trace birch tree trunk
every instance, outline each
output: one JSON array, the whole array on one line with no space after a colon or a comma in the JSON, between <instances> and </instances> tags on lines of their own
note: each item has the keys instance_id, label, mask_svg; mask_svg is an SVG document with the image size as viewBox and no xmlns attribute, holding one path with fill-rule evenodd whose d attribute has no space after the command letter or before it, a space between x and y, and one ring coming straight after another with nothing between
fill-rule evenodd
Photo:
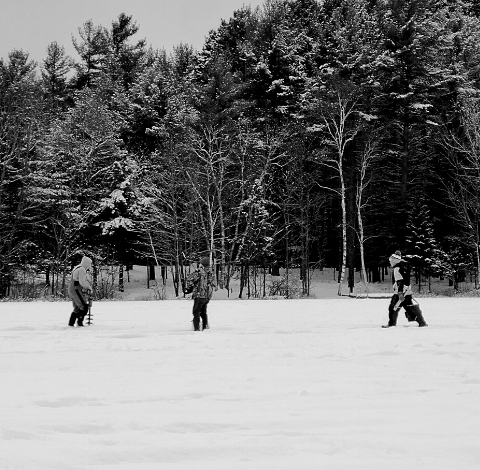
<instances>
[{"instance_id":1,"label":"birch tree trunk","mask_svg":"<svg viewBox=\"0 0 480 470\"><path fill-rule=\"evenodd\" d=\"M356 102L347 97L342 97L338 91L336 104L329 115L322 114L322 118L332 145L335 149L336 157L323 163L325 165L336 170L340 182L338 193L340 197L341 208L342 240L342 257L338 287L338 295L342 296L342 288L345 276L346 261L347 255L347 219L346 196L346 190L344 170L344 160L347 144L354 140L359 128L358 124L355 124L349 128L348 122L354 112L356 112Z\"/></svg>"},{"instance_id":2,"label":"birch tree trunk","mask_svg":"<svg viewBox=\"0 0 480 470\"><path fill-rule=\"evenodd\" d=\"M341 207L342 211L342 263L340 269L340 273L338 289L337 295L342 296L342 287L345 275L346 264L347 250L347 217L346 208L345 191L345 187L343 169L343 153L339 152L338 159L339 157L338 164L339 168L340 186Z\"/></svg>"},{"instance_id":3,"label":"birch tree trunk","mask_svg":"<svg viewBox=\"0 0 480 470\"><path fill-rule=\"evenodd\" d=\"M361 276L367 297L369 294L368 279L365 264L365 251L364 247L365 243L365 239L363 219L363 209L366 203L363 198L364 192L370 181L367 177L367 171L372 163L377 157L375 145L371 141L367 141L366 145L361 154L359 170L359 179L357 187L356 202L359 246L360 250L361 270Z\"/></svg>"}]
</instances>

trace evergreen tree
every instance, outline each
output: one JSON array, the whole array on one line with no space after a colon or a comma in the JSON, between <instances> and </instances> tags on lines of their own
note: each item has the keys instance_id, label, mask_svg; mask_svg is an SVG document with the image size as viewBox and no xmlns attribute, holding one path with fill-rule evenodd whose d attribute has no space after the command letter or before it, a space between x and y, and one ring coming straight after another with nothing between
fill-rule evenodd
<instances>
[{"instance_id":1,"label":"evergreen tree","mask_svg":"<svg viewBox=\"0 0 480 470\"><path fill-rule=\"evenodd\" d=\"M408 234L405 240L405 247L407 254L405 258L409 260L415 269L416 279L419 289L421 288L421 276L426 275L430 281L431 274L435 271L435 267L438 257L438 245L434 235L434 228L429 211L425 204L420 202L415 205L409 217L407 225Z\"/></svg>"},{"instance_id":2,"label":"evergreen tree","mask_svg":"<svg viewBox=\"0 0 480 470\"><path fill-rule=\"evenodd\" d=\"M70 70L70 66L71 62L68 56L65 55L65 49L56 42L51 42L47 48L47 56L43 63L41 70L42 81L46 96L51 100L53 108L62 104L67 94L67 75Z\"/></svg>"},{"instance_id":3,"label":"evergreen tree","mask_svg":"<svg viewBox=\"0 0 480 470\"><path fill-rule=\"evenodd\" d=\"M338 265L340 252L347 257L339 263L349 268L350 289L358 262L356 230L361 228L366 267L375 268L386 254L409 236L407 245L423 274L433 273L432 255L426 247L433 221L441 250L436 253L436 265L450 266L449 273L469 269L479 264L477 103L480 87L480 29L475 2L443 0L271 0L260 9L241 8L209 34L199 53L182 43L170 54L145 48L145 40L133 40L139 29L131 17L121 12L108 30L87 20L73 43L80 57L72 81L68 84L69 63L62 47L50 43L38 81L34 63L24 51L13 51L0 65L0 255L2 266L35 260L53 269L79 249L97 247L112 260L124 263L133 251L156 257L160 263L173 263L178 288L182 273L182 259L214 248L227 285L234 263L243 263L243 279L259 264L276 259L300 264L307 283L309 259L324 258L329 266ZM442 253L457 253L457 245L474 253L475 262L463 265ZM366 172L364 157L373 145L379 158L371 159ZM364 204L360 218L357 203L360 186ZM420 212L431 225L421 225ZM416 208L415 201L423 201L423 208Z\"/></svg>"},{"instance_id":4,"label":"evergreen tree","mask_svg":"<svg viewBox=\"0 0 480 470\"><path fill-rule=\"evenodd\" d=\"M5 295L8 289L8 283L16 267L34 260L38 252L39 235L36 226L43 217L38 200L32 195L35 191L34 173L39 141L44 128L45 118L39 85L35 77L35 63L28 60L28 54L22 51L14 50L9 55L8 61L0 61L0 231L2 235L0 239L0 296Z\"/></svg>"},{"instance_id":5,"label":"evergreen tree","mask_svg":"<svg viewBox=\"0 0 480 470\"><path fill-rule=\"evenodd\" d=\"M137 75L141 70L146 54L145 46L147 42L143 39L134 44L129 44L130 39L138 32L139 28L136 23L132 20L132 16L121 13L116 21L112 22L112 27L110 33L111 49L108 67L108 71L114 81L120 80L123 86L127 89L132 85Z\"/></svg>"},{"instance_id":6,"label":"evergreen tree","mask_svg":"<svg viewBox=\"0 0 480 470\"><path fill-rule=\"evenodd\" d=\"M123 268L139 260L144 258L146 249L141 244L141 227L143 223L144 215L148 213L148 200L142 196L136 180L140 170L139 165L131 158L115 161L114 166L115 181L113 191L101 200L92 217L91 224L99 227L101 231L100 242L105 247L106 261L116 261L120 267L120 276L119 283L120 291L123 291Z\"/></svg>"},{"instance_id":7,"label":"evergreen tree","mask_svg":"<svg viewBox=\"0 0 480 470\"><path fill-rule=\"evenodd\" d=\"M87 20L82 27L77 29L80 39L72 38L73 46L80 57L81 61L74 64L76 71L76 75L74 78L74 82L77 88L92 87L95 83L96 78L105 68L109 56L110 44L108 31L102 26L95 26L92 20Z\"/></svg>"},{"instance_id":8,"label":"evergreen tree","mask_svg":"<svg viewBox=\"0 0 480 470\"><path fill-rule=\"evenodd\" d=\"M70 253L80 248L93 249L97 243L100 230L93 225L93 219L100 201L107 197L118 185L117 167L126 158L120 147L119 130L124 124L119 114L109 109L108 97L102 89L90 90L86 89L76 94L76 106L66 112L64 116L53 123L47 139L45 158L52 162L60 179L59 183L69 188L67 213L69 219L65 221L59 220L58 223L68 223Z\"/></svg>"},{"instance_id":9,"label":"evergreen tree","mask_svg":"<svg viewBox=\"0 0 480 470\"><path fill-rule=\"evenodd\" d=\"M35 69L37 64L33 60L29 60L29 53L15 49L9 53L7 63L0 59L1 85L2 89L6 89L7 87L23 82L35 83Z\"/></svg>"}]
</instances>

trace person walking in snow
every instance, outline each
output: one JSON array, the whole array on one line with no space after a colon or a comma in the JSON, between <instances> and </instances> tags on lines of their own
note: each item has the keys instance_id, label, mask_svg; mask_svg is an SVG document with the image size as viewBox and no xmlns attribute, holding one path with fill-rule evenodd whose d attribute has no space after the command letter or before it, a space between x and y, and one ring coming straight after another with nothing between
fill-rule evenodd
<instances>
[{"instance_id":1,"label":"person walking in snow","mask_svg":"<svg viewBox=\"0 0 480 470\"><path fill-rule=\"evenodd\" d=\"M388 308L389 318L388 324L381 327L387 328L396 326L399 312L402 307L407 311L408 318L414 310L414 319L418 322L420 327L428 326L419 307L413 305L411 285L410 284L410 270L407 262L401 258L401 252L397 250L389 259L390 264L393 269L392 275L393 287L394 293L392 297Z\"/></svg>"},{"instance_id":2,"label":"person walking in snow","mask_svg":"<svg viewBox=\"0 0 480 470\"><path fill-rule=\"evenodd\" d=\"M74 327L76 320L78 326L82 328L84 318L88 313L88 301L85 297L84 292L91 293L92 289L91 283L87 279L87 274L91 269L92 261L88 256L83 256L81 263L72 270L68 292L73 304L74 309L70 317L69 326Z\"/></svg>"},{"instance_id":3,"label":"person walking in snow","mask_svg":"<svg viewBox=\"0 0 480 470\"><path fill-rule=\"evenodd\" d=\"M200 261L197 269L187 277L187 285L193 285L192 298L194 300L193 311L193 327L195 331L200 331L200 320L202 320L202 331L209 328L207 310L207 306L213 294L213 291L216 287L213 276L213 273L210 267L210 257L203 257Z\"/></svg>"}]
</instances>

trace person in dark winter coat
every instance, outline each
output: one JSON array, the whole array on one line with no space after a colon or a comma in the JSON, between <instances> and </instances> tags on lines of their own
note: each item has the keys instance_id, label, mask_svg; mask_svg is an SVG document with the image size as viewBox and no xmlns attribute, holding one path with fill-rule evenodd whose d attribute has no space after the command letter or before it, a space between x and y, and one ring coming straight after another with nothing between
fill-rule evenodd
<instances>
[{"instance_id":1,"label":"person in dark winter coat","mask_svg":"<svg viewBox=\"0 0 480 470\"><path fill-rule=\"evenodd\" d=\"M388 310L389 314L389 320L388 324L382 327L385 328L396 326L399 312L402 307L407 311L407 315L410 315L413 308L412 292L410 282L410 270L407 262L401 258L401 251L396 251L389 259L390 264L393 269L392 276L394 293L391 299ZM423 317L421 310L416 306L414 319L418 322L420 327L428 326Z\"/></svg>"},{"instance_id":2,"label":"person in dark winter coat","mask_svg":"<svg viewBox=\"0 0 480 470\"><path fill-rule=\"evenodd\" d=\"M194 300L193 311L193 326L195 331L200 331L200 320L202 320L202 331L209 328L207 310L207 306L213 294L213 291L216 287L213 276L213 273L210 267L210 259L207 257L201 259L198 267L187 279L187 284L193 284L192 300Z\"/></svg>"},{"instance_id":3,"label":"person in dark winter coat","mask_svg":"<svg viewBox=\"0 0 480 470\"><path fill-rule=\"evenodd\" d=\"M81 259L81 263L72 270L68 292L73 304L74 309L70 317L69 326L73 327L76 320L78 326L82 327L84 318L88 313L88 302L85 297L84 291L90 293L92 289L91 283L87 279L87 274L91 269L92 261L89 257L85 256Z\"/></svg>"}]
</instances>

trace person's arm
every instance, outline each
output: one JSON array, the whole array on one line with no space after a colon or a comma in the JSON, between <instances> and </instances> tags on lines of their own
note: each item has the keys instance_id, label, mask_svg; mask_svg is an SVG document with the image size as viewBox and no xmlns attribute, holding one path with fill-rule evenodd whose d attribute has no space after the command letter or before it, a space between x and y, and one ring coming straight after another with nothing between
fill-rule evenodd
<instances>
[{"instance_id":1,"label":"person's arm","mask_svg":"<svg viewBox=\"0 0 480 470\"><path fill-rule=\"evenodd\" d=\"M79 279L78 279L81 286L86 289L91 290L92 290L91 284L90 283L86 278L86 272L85 268L81 267L78 270L78 275Z\"/></svg>"},{"instance_id":2,"label":"person's arm","mask_svg":"<svg viewBox=\"0 0 480 470\"><path fill-rule=\"evenodd\" d=\"M200 271L197 269L188 276L187 278L191 283L196 284L197 284L200 278Z\"/></svg>"},{"instance_id":3,"label":"person's arm","mask_svg":"<svg viewBox=\"0 0 480 470\"><path fill-rule=\"evenodd\" d=\"M401 272L400 267L396 267L394 270L394 277L397 288L397 292L401 301L403 301L404 297L404 292L403 294L405 284L403 276Z\"/></svg>"}]
</instances>

